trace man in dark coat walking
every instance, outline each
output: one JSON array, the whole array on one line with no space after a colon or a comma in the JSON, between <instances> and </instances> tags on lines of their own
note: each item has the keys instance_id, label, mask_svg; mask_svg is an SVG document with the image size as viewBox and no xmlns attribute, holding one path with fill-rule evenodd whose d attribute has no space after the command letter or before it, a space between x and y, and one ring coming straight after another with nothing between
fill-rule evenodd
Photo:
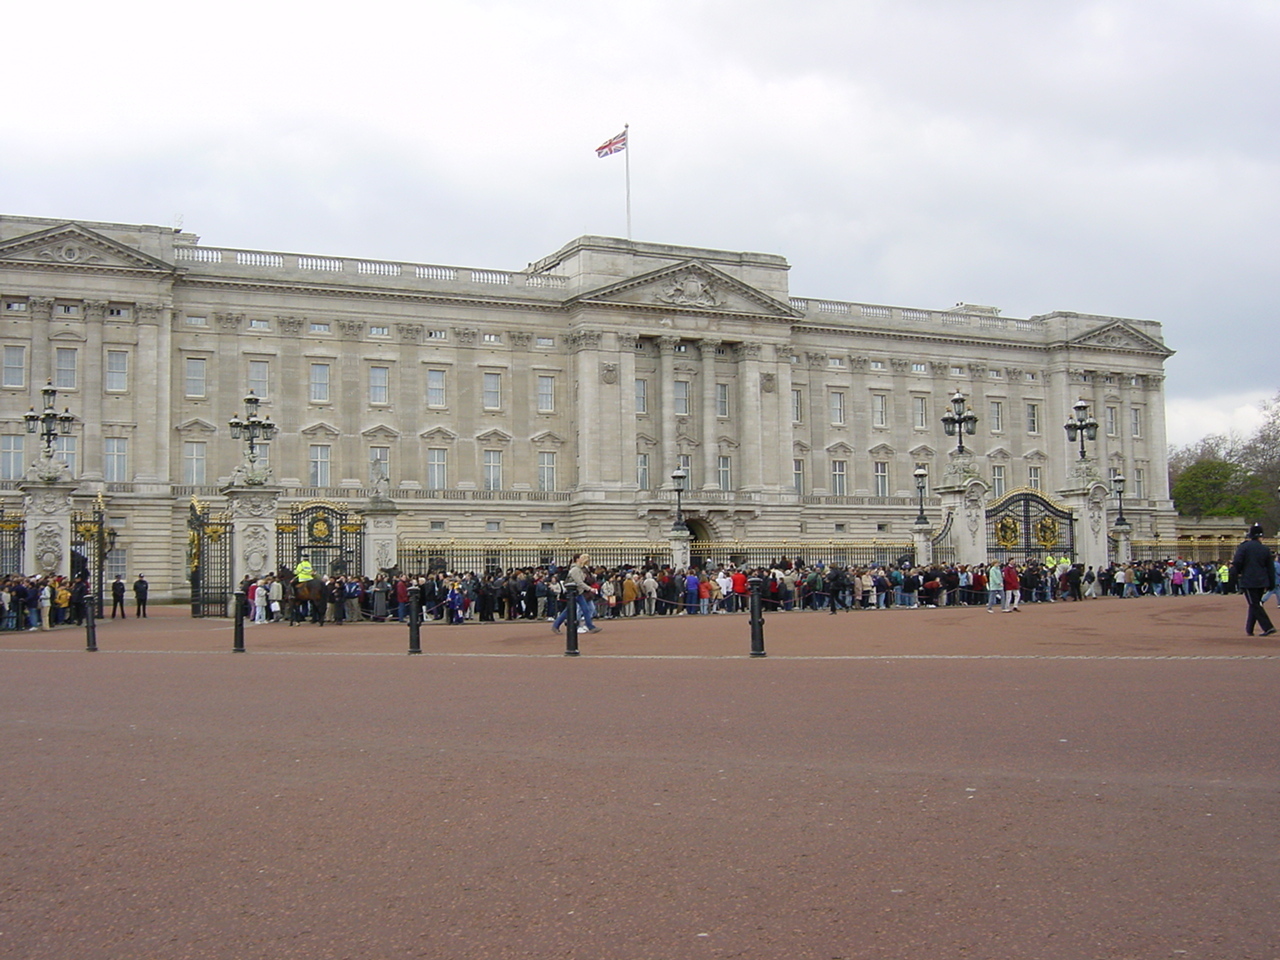
<instances>
[{"instance_id":1,"label":"man in dark coat walking","mask_svg":"<svg viewBox=\"0 0 1280 960\"><path fill-rule=\"evenodd\" d=\"M1262 534L1261 524L1256 523L1249 529L1248 538L1236 550L1231 569L1235 575L1239 589L1245 595L1248 605L1246 632L1251 637L1254 633L1255 625L1262 629L1262 636L1269 636L1277 633L1262 605L1262 595L1276 587L1276 574L1273 553L1261 540Z\"/></svg>"}]
</instances>

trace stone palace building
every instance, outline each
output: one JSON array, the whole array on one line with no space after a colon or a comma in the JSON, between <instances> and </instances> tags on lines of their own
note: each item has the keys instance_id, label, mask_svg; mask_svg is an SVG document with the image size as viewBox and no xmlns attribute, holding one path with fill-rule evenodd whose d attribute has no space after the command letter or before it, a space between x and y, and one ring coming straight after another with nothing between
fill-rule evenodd
<instances>
[{"instance_id":1,"label":"stone palace building","mask_svg":"<svg viewBox=\"0 0 1280 960\"><path fill-rule=\"evenodd\" d=\"M208 247L193 234L167 227L0 216L0 347L0 501L8 517L31 515L41 441L23 421L49 381L76 423L53 442L72 509L98 503L115 535L106 573L147 574L157 597L182 595L192 496L218 510L246 479L246 443L228 428L251 390L277 431L255 450L272 512L317 500L394 515L395 541L664 540L676 513L673 471L687 472L681 505L694 541L797 542L908 540L920 508L940 527L938 492L956 454L940 420L959 391L978 421L962 476L980 479L988 502L1025 487L1054 498L1075 484L1080 451L1062 427L1082 397L1099 427L1086 452L1097 477L1126 476L1124 509L1135 536L1172 537L1174 518L1167 483L1162 363L1170 356L1157 322L1061 312L1015 320L990 307L912 308L793 296L784 257L586 236L518 271ZM386 543L363 558L366 571L395 559ZM274 562L274 545L260 546L250 565Z\"/></svg>"}]
</instances>

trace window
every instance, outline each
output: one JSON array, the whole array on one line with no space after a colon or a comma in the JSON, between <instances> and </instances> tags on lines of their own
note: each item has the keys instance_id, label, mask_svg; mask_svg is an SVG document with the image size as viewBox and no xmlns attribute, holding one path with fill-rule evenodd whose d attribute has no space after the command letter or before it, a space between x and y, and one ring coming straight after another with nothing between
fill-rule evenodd
<instances>
[{"instance_id":1,"label":"window","mask_svg":"<svg viewBox=\"0 0 1280 960\"><path fill-rule=\"evenodd\" d=\"M433 340L443 340L447 339L447 334L445 330L441 329L431 329L426 331L426 339Z\"/></svg>"},{"instance_id":2,"label":"window","mask_svg":"<svg viewBox=\"0 0 1280 960\"><path fill-rule=\"evenodd\" d=\"M1003 401L997 400L993 400L989 402L989 418L990 428L993 433L998 433L1003 431Z\"/></svg>"},{"instance_id":3,"label":"window","mask_svg":"<svg viewBox=\"0 0 1280 960\"><path fill-rule=\"evenodd\" d=\"M104 570L104 576L108 582L113 581L116 576L128 577L129 563L127 549L118 545L108 553L105 559Z\"/></svg>"},{"instance_id":4,"label":"window","mask_svg":"<svg viewBox=\"0 0 1280 960\"><path fill-rule=\"evenodd\" d=\"M77 436L57 436L54 441L54 457L62 461L74 476L77 472Z\"/></svg>"},{"instance_id":5,"label":"window","mask_svg":"<svg viewBox=\"0 0 1280 960\"><path fill-rule=\"evenodd\" d=\"M803 494L805 490L805 460L798 458L793 460L793 488L795 493L799 494Z\"/></svg>"},{"instance_id":6,"label":"window","mask_svg":"<svg viewBox=\"0 0 1280 960\"><path fill-rule=\"evenodd\" d=\"M1040 432L1040 412L1038 403L1026 403L1026 425L1028 433L1036 434Z\"/></svg>"},{"instance_id":7,"label":"window","mask_svg":"<svg viewBox=\"0 0 1280 960\"><path fill-rule=\"evenodd\" d=\"M538 466L537 489L544 492L556 490L556 453L549 451L538 452Z\"/></svg>"},{"instance_id":8,"label":"window","mask_svg":"<svg viewBox=\"0 0 1280 960\"><path fill-rule=\"evenodd\" d=\"M494 372L484 372L482 379L482 404L484 409L491 410L501 409L502 403L502 374Z\"/></svg>"},{"instance_id":9,"label":"window","mask_svg":"<svg viewBox=\"0 0 1280 960\"><path fill-rule=\"evenodd\" d=\"M446 371L439 369L428 369L426 373L427 388L426 393L426 403L429 408L442 408L447 405L446 382Z\"/></svg>"},{"instance_id":10,"label":"window","mask_svg":"<svg viewBox=\"0 0 1280 960\"><path fill-rule=\"evenodd\" d=\"M67 316L75 316L79 314L79 306L74 304L57 304L55 309L57 314Z\"/></svg>"},{"instance_id":11,"label":"window","mask_svg":"<svg viewBox=\"0 0 1280 960\"><path fill-rule=\"evenodd\" d=\"M635 413L638 415L646 415L648 412L647 407L648 381L644 379L637 379L634 381L635 387Z\"/></svg>"},{"instance_id":12,"label":"window","mask_svg":"<svg viewBox=\"0 0 1280 960\"><path fill-rule=\"evenodd\" d=\"M803 413L803 392L799 389L791 389L791 411L793 423L800 423L804 422Z\"/></svg>"},{"instance_id":13,"label":"window","mask_svg":"<svg viewBox=\"0 0 1280 960\"><path fill-rule=\"evenodd\" d=\"M1105 430L1106 436L1116 436L1119 430L1118 423L1118 408L1115 406L1106 406L1104 416Z\"/></svg>"},{"instance_id":14,"label":"window","mask_svg":"<svg viewBox=\"0 0 1280 960\"><path fill-rule=\"evenodd\" d=\"M991 467L992 489L992 496L996 498L1003 496L1006 491L1006 467L1003 465L994 465Z\"/></svg>"},{"instance_id":15,"label":"window","mask_svg":"<svg viewBox=\"0 0 1280 960\"><path fill-rule=\"evenodd\" d=\"M922 362L913 362L911 365L911 371L914 373L927 373L927 365Z\"/></svg>"},{"instance_id":16,"label":"window","mask_svg":"<svg viewBox=\"0 0 1280 960\"><path fill-rule=\"evenodd\" d=\"M207 442L187 441L183 445L183 483L190 485L202 485L206 483Z\"/></svg>"},{"instance_id":17,"label":"window","mask_svg":"<svg viewBox=\"0 0 1280 960\"><path fill-rule=\"evenodd\" d=\"M888 462L880 461L876 461L873 465L874 496L881 497L885 497L889 496L889 466Z\"/></svg>"},{"instance_id":18,"label":"window","mask_svg":"<svg viewBox=\"0 0 1280 960\"><path fill-rule=\"evenodd\" d=\"M988 372L989 379L999 380L1004 378L1004 374L1003 370L995 369L990 369Z\"/></svg>"},{"instance_id":19,"label":"window","mask_svg":"<svg viewBox=\"0 0 1280 960\"><path fill-rule=\"evenodd\" d=\"M847 496L847 472L848 462L844 459L831 460L831 494L838 496Z\"/></svg>"},{"instance_id":20,"label":"window","mask_svg":"<svg viewBox=\"0 0 1280 960\"><path fill-rule=\"evenodd\" d=\"M885 363L881 360L870 360L870 369L876 371L883 371L885 368Z\"/></svg>"},{"instance_id":21,"label":"window","mask_svg":"<svg viewBox=\"0 0 1280 960\"><path fill-rule=\"evenodd\" d=\"M685 489L690 490L695 489L695 481L692 460L692 456L688 454L677 454L677 466L686 473Z\"/></svg>"},{"instance_id":22,"label":"window","mask_svg":"<svg viewBox=\"0 0 1280 960\"><path fill-rule=\"evenodd\" d=\"M73 348L55 348L55 367L54 386L58 389L68 389L73 390L77 388L77 350Z\"/></svg>"},{"instance_id":23,"label":"window","mask_svg":"<svg viewBox=\"0 0 1280 960\"><path fill-rule=\"evenodd\" d=\"M6 301L5 306L5 310L12 312L26 312L27 308L27 303L24 301Z\"/></svg>"},{"instance_id":24,"label":"window","mask_svg":"<svg viewBox=\"0 0 1280 960\"><path fill-rule=\"evenodd\" d=\"M716 405L716 416L722 418L727 418L730 416L729 393L729 385L726 383L715 383Z\"/></svg>"},{"instance_id":25,"label":"window","mask_svg":"<svg viewBox=\"0 0 1280 960\"><path fill-rule=\"evenodd\" d=\"M547 348L554 347L555 341L553 337L540 336L535 339L535 345L538 347Z\"/></svg>"},{"instance_id":26,"label":"window","mask_svg":"<svg viewBox=\"0 0 1280 960\"><path fill-rule=\"evenodd\" d=\"M485 531L491 533L501 532L501 520L487 520L485 523Z\"/></svg>"},{"instance_id":27,"label":"window","mask_svg":"<svg viewBox=\"0 0 1280 960\"><path fill-rule=\"evenodd\" d=\"M555 377L548 375L537 375L537 412L542 413L552 413L555 409Z\"/></svg>"},{"instance_id":28,"label":"window","mask_svg":"<svg viewBox=\"0 0 1280 960\"><path fill-rule=\"evenodd\" d=\"M482 337L482 342L490 344L501 344L502 340L500 334L492 333L485 333Z\"/></svg>"},{"instance_id":29,"label":"window","mask_svg":"<svg viewBox=\"0 0 1280 960\"><path fill-rule=\"evenodd\" d=\"M636 456L636 482L639 489L646 490L650 488L650 474L649 453L638 453Z\"/></svg>"},{"instance_id":30,"label":"window","mask_svg":"<svg viewBox=\"0 0 1280 960\"><path fill-rule=\"evenodd\" d=\"M487 491L495 491L502 490L502 450L484 450L483 455L483 489Z\"/></svg>"},{"instance_id":31,"label":"window","mask_svg":"<svg viewBox=\"0 0 1280 960\"><path fill-rule=\"evenodd\" d=\"M678 380L674 382L674 413L677 415L688 415L690 411L689 402L689 392L690 382Z\"/></svg>"},{"instance_id":32,"label":"window","mask_svg":"<svg viewBox=\"0 0 1280 960\"><path fill-rule=\"evenodd\" d=\"M828 368L845 368L845 359L841 357L832 357L828 359Z\"/></svg>"},{"instance_id":33,"label":"window","mask_svg":"<svg viewBox=\"0 0 1280 960\"><path fill-rule=\"evenodd\" d=\"M550 534L555 532L555 521L540 521L540 533L545 534Z\"/></svg>"},{"instance_id":34,"label":"window","mask_svg":"<svg viewBox=\"0 0 1280 960\"><path fill-rule=\"evenodd\" d=\"M446 522L443 520L431 520L429 523L429 527L432 532L442 532L446 530Z\"/></svg>"},{"instance_id":35,"label":"window","mask_svg":"<svg viewBox=\"0 0 1280 960\"><path fill-rule=\"evenodd\" d=\"M310 403L328 403L330 398L330 365L326 363L311 363L309 377L310 391Z\"/></svg>"},{"instance_id":36,"label":"window","mask_svg":"<svg viewBox=\"0 0 1280 960\"><path fill-rule=\"evenodd\" d=\"M266 399L269 395L269 361L261 360L250 360L248 364L248 389L254 393L259 399Z\"/></svg>"},{"instance_id":37,"label":"window","mask_svg":"<svg viewBox=\"0 0 1280 960\"><path fill-rule=\"evenodd\" d=\"M23 477L25 467L24 460L24 435L0 435L0 480L17 480Z\"/></svg>"},{"instance_id":38,"label":"window","mask_svg":"<svg viewBox=\"0 0 1280 960\"><path fill-rule=\"evenodd\" d=\"M330 333L330 324L327 322L310 322L310 332L315 333Z\"/></svg>"},{"instance_id":39,"label":"window","mask_svg":"<svg viewBox=\"0 0 1280 960\"><path fill-rule=\"evenodd\" d=\"M326 444L314 444L309 446L309 484L314 487L328 487L330 483L330 469L331 447Z\"/></svg>"},{"instance_id":40,"label":"window","mask_svg":"<svg viewBox=\"0 0 1280 960\"><path fill-rule=\"evenodd\" d=\"M844 424L846 421L846 396L844 391L831 391L829 395L830 415L832 424Z\"/></svg>"},{"instance_id":41,"label":"window","mask_svg":"<svg viewBox=\"0 0 1280 960\"><path fill-rule=\"evenodd\" d=\"M206 360L202 358L189 358L185 360L184 395L189 398L201 398L206 396Z\"/></svg>"},{"instance_id":42,"label":"window","mask_svg":"<svg viewBox=\"0 0 1280 960\"><path fill-rule=\"evenodd\" d=\"M270 325L268 321L263 319L255 319L251 318L249 321L249 329L254 330L270 330Z\"/></svg>"},{"instance_id":43,"label":"window","mask_svg":"<svg viewBox=\"0 0 1280 960\"><path fill-rule=\"evenodd\" d=\"M914 427L918 429L924 429L929 426L928 417L928 398L923 396L912 396L913 418Z\"/></svg>"},{"instance_id":44,"label":"window","mask_svg":"<svg viewBox=\"0 0 1280 960\"><path fill-rule=\"evenodd\" d=\"M886 427L888 418L888 396L884 394L873 394L871 398L872 402L872 424L876 427Z\"/></svg>"},{"instance_id":45,"label":"window","mask_svg":"<svg viewBox=\"0 0 1280 960\"><path fill-rule=\"evenodd\" d=\"M1134 498L1139 500L1146 499L1145 482L1145 469L1138 468L1133 471L1133 494Z\"/></svg>"},{"instance_id":46,"label":"window","mask_svg":"<svg viewBox=\"0 0 1280 960\"><path fill-rule=\"evenodd\" d=\"M717 481L719 490L724 491L728 491L732 490L731 464L731 458L727 456L719 456L717 459Z\"/></svg>"},{"instance_id":47,"label":"window","mask_svg":"<svg viewBox=\"0 0 1280 960\"><path fill-rule=\"evenodd\" d=\"M427 489L438 490L447 488L447 450L443 448L428 448L427 453L427 462L426 483Z\"/></svg>"},{"instance_id":48,"label":"window","mask_svg":"<svg viewBox=\"0 0 1280 960\"><path fill-rule=\"evenodd\" d=\"M1042 489L1042 468L1039 466L1028 466L1028 487L1038 490Z\"/></svg>"},{"instance_id":49,"label":"window","mask_svg":"<svg viewBox=\"0 0 1280 960\"><path fill-rule=\"evenodd\" d=\"M951 365L950 370L951 375L955 377L962 377L966 375L966 371L963 366L955 365Z\"/></svg>"},{"instance_id":50,"label":"window","mask_svg":"<svg viewBox=\"0 0 1280 960\"><path fill-rule=\"evenodd\" d=\"M371 446L370 451L370 476L371 482L381 479L390 479L390 447L384 446Z\"/></svg>"},{"instance_id":51,"label":"window","mask_svg":"<svg viewBox=\"0 0 1280 960\"><path fill-rule=\"evenodd\" d=\"M1143 435L1143 411L1139 408L1131 408L1131 437L1140 439Z\"/></svg>"},{"instance_id":52,"label":"window","mask_svg":"<svg viewBox=\"0 0 1280 960\"><path fill-rule=\"evenodd\" d=\"M369 370L369 403L375 405L385 405L389 403L389 390L390 368L385 366L371 366Z\"/></svg>"},{"instance_id":53,"label":"window","mask_svg":"<svg viewBox=\"0 0 1280 960\"><path fill-rule=\"evenodd\" d=\"M14 388L21 388L26 385L25 374L25 346L7 345L3 349L3 366L2 383L3 387Z\"/></svg>"},{"instance_id":54,"label":"window","mask_svg":"<svg viewBox=\"0 0 1280 960\"><path fill-rule=\"evenodd\" d=\"M202 316L187 316L186 321L187 325L204 327L208 325L207 317Z\"/></svg>"},{"instance_id":55,"label":"window","mask_svg":"<svg viewBox=\"0 0 1280 960\"><path fill-rule=\"evenodd\" d=\"M128 479L127 464L127 440L122 438L104 438L104 480L108 482L123 482Z\"/></svg>"},{"instance_id":56,"label":"window","mask_svg":"<svg viewBox=\"0 0 1280 960\"><path fill-rule=\"evenodd\" d=\"M371 325L369 331L370 337L390 337L390 327L383 325Z\"/></svg>"}]
</instances>

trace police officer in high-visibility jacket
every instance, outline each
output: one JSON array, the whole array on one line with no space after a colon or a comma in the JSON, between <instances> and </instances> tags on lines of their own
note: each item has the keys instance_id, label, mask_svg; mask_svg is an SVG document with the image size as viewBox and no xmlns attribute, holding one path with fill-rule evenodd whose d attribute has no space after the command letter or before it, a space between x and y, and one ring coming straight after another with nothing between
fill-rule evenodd
<instances>
[{"instance_id":1,"label":"police officer in high-visibility jacket","mask_svg":"<svg viewBox=\"0 0 1280 960\"><path fill-rule=\"evenodd\" d=\"M303 557L295 567L294 572L295 576L298 581L311 580L314 576L313 567L307 558Z\"/></svg>"}]
</instances>

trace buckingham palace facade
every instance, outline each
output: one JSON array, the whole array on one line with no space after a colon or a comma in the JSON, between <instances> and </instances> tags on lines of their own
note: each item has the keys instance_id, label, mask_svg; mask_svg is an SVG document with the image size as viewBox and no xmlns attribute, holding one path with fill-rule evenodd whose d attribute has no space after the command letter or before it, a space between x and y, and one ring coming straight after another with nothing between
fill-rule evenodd
<instances>
[{"instance_id":1,"label":"buckingham palace facade","mask_svg":"<svg viewBox=\"0 0 1280 960\"><path fill-rule=\"evenodd\" d=\"M1168 498L1163 380L1166 349L1158 322L1061 312L1015 320L990 307L912 308L792 296L784 257L586 236L517 271L210 247L193 234L166 227L0 216L0 304L4 371L0 397L0 502L9 516L23 510L24 483L41 441L23 421L50 382L75 427L52 442L75 484L73 498L102 503L115 535L109 574L147 572L158 596L181 594L186 512L193 497L216 504L245 465L246 444L229 430L251 390L276 432L253 450L283 504L322 500L360 506L374 497L395 506L398 538L661 540L676 512L672 473L684 469L683 508L695 540L864 540L907 533L921 506L937 509L933 490L918 490L918 469L940 478L954 446L940 423L959 392L979 421L966 442L993 497L1016 488L1060 490L1080 453L1062 427L1081 398L1100 426L1087 451L1103 475L1128 477L1125 511L1138 536L1172 536L1174 514Z\"/></svg>"}]
</instances>

